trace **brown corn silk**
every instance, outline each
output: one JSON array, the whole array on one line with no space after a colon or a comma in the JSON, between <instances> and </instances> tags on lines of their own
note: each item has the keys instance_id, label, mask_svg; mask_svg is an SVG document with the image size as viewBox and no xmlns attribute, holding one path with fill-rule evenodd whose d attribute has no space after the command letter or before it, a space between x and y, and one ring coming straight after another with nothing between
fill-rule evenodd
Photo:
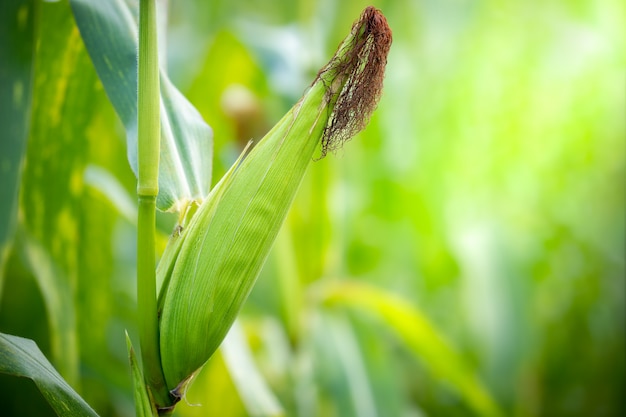
<instances>
[{"instance_id":1,"label":"brown corn silk","mask_svg":"<svg viewBox=\"0 0 626 417\"><path fill-rule=\"evenodd\" d=\"M331 61L320 70L313 84L320 81L326 84L326 98L328 102L336 101L327 108L332 110L321 140L321 158L329 152L337 150L357 133L365 128L381 96L387 57L392 41L392 33L384 16L378 9L371 6L365 9L358 20L353 24L350 36L342 42ZM341 90L337 96L337 88Z\"/></svg>"}]
</instances>

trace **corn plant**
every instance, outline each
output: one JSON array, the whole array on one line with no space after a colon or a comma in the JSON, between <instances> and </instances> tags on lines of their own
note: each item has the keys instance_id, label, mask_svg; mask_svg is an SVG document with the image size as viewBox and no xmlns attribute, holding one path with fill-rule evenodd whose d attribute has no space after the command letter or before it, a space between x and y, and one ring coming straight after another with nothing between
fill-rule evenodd
<instances>
[{"instance_id":1,"label":"corn plant","mask_svg":"<svg viewBox=\"0 0 626 417\"><path fill-rule=\"evenodd\" d=\"M127 338L134 385L137 416L169 415L183 395L188 382L220 345L254 284L308 165L321 143L320 158L334 150L364 128L380 97L388 51L391 44L391 32L382 13L371 6L365 10L328 64L322 68L303 97L260 142L242 155L209 194L210 160L194 157L194 148L193 139L210 139L211 129L200 120L193 126L184 122L197 116L191 110L174 108L172 103L185 102L164 79L165 89L161 90L157 49L156 6L154 0L141 0L139 13L137 105L127 99L134 91L119 94L107 80L117 69L110 66L109 50L91 59L107 61L108 68L101 71L100 76L127 130L131 163L137 175L138 216L137 263L137 286L142 369L138 365L131 343ZM25 340L3 335L4 347L3 371L32 378L59 415L96 415L93 411L39 355L37 349ZM79 23L106 25L104 35L118 23L104 15L112 11L123 20L125 8L75 0L73 7ZM155 212L156 208L180 213L180 220L155 271ZM195 128L196 137L180 135ZM171 172L173 164L183 170L183 174ZM209 143L197 141L196 148L207 147ZM85 36L87 46L98 41ZM175 151L181 148L187 152L182 156ZM167 116L161 121L162 106ZM160 285L157 298L157 281Z\"/></svg>"}]
</instances>

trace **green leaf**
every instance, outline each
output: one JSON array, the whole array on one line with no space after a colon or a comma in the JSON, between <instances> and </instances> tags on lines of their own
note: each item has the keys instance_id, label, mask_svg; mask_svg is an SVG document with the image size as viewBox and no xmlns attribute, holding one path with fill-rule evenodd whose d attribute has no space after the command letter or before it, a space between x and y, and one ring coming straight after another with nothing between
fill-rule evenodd
<instances>
[{"instance_id":1,"label":"green leaf","mask_svg":"<svg viewBox=\"0 0 626 417\"><path fill-rule=\"evenodd\" d=\"M126 130L129 161L133 171L137 174L137 16L135 2L118 0L109 2L98 2L83 0L70 0L79 30L101 81ZM212 160L212 131L197 111L171 83L162 68L161 73L161 145L157 207L164 211L181 211L189 201L201 200L208 195L211 182Z\"/></svg>"},{"instance_id":2,"label":"green leaf","mask_svg":"<svg viewBox=\"0 0 626 417\"><path fill-rule=\"evenodd\" d=\"M341 283L327 284L319 289L323 299L329 305L339 305L361 308L372 314L382 321L430 371L439 378L448 382L480 416L502 416L501 411L488 392L462 357L451 346L423 314L406 300L388 293L381 289L354 282L343 282Z\"/></svg>"},{"instance_id":3,"label":"green leaf","mask_svg":"<svg viewBox=\"0 0 626 417\"><path fill-rule=\"evenodd\" d=\"M40 351L34 341L6 334L0 333L0 372L5 374L28 378L32 380L54 410L60 416L99 416L72 388L59 374Z\"/></svg>"},{"instance_id":4,"label":"green leaf","mask_svg":"<svg viewBox=\"0 0 626 417\"><path fill-rule=\"evenodd\" d=\"M132 198L130 195L111 172L101 167L94 165L89 165L86 169L84 179L86 185L89 185L100 192L116 209L121 216L131 224L137 224L137 212L136 199Z\"/></svg>"},{"instance_id":5,"label":"green leaf","mask_svg":"<svg viewBox=\"0 0 626 417\"><path fill-rule=\"evenodd\" d=\"M2 283L5 263L9 253L15 228L18 190L22 164L28 133L32 88L33 59L35 40L35 18L36 8L34 0L0 1L0 40L0 64L0 86L0 127L0 176L2 185L0 187L0 296L2 292Z\"/></svg>"},{"instance_id":6,"label":"green leaf","mask_svg":"<svg viewBox=\"0 0 626 417\"><path fill-rule=\"evenodd\" d=\"M319 372L318 379L326 380L324 385L333 387L329 390L329 395L333 396L332 402L337 408L337 415L351 415L357 417L373 417L379 415L372 384L368 375L362 351L350 322L340 314L334 315L321 313L317 318L318 319L314 328L317 348L319 354L317 367L322 368L323 372Z\"/></svg>"},{"instance_id":7,"label":"green leaf","mask_svg":"<svg viewBox=\"0 0 626 417\"><path fill-rule=\"evenodd\" d=\"M24 232L20 241L20 247L27 265L35 277L44 299L49 323L51 348L53 360L61 372L70 383L77 384L79 376L79 362L75 307L73 302L73 296L68 277L61 269L43 246Z\"/></svg>"},{"instance_id":8,"label":"green leaf","mask_svg":"<svg viewBox=\"0 0 626 417\"><path fill-rule=\"evenodd\" d=\"M81 205L83 186L83 174L88 158L87 133L98 107L97 77L91 66L75 27L68 4L63 2L43 2L38 4L44 19L40 20L37 40L36 61L30 134L20 193L21 219L25 233L26 253L29 265L40 286L47 308L52 340L52 361L66 380L76 387L79 373L75 307L75 295L81 262L79 236L81 232L83 213Z\"/></svg>"},{"instance_id":9,"label":"green leaf","mask_svg":"<svg viewBox=\"0 0 626 417\"><path fill-rule=\"evenodd\" d=\"M126 333L126 341L130 364L133 382L133 392L135 401L136 417L154 417L158 415L155 407L150 400L148 392L148 388L144 381L143 373L142 372L137 361L135 353L128 333Z\"/></svg>"},{"instance_id":10,"label":"green leaf","mask_svg":"<svg viewBox=\"0 0 626 417\"><path fill-rule=\"evenodd\" d=\"M85 167L96 164L112 173L128 189L134 186L135 180L123 155L125 146L114 128L117 118L101 86L78 33L68 2L37 2L42 19L38 19L38 26L30 133L20 192L20 225L17 230L16 263L10 262L19 270L26 266L36 280L45 303L50 341L50 360L59 372L93 406L104 410L112 404L108 397L112 392L129 391L130 381L127 377L127 361L115 351L117 345L109 343L111 334L102 330L128 326L127 322L133 315L131 293L113 256L113 250L120 251L115 235L119 221L113 208L91 187L84 185L93 179ZM6 276L19 280L14 268ZM88 378L81 379L81 371L88 371ZM41 338L48 337L47 331Z\"/></svg>"},{"instance_id":11,"label":"green leaf","mask_svg":"<svg viewBox=\"0 0 626 417\"><path fill-rule=\"evenodd\" d=\"M221 346L221 351L226 365L233 381L245 406L248 413L251 417L279 417L285 414L274 394L270 389L257 367L243 330L240 324L236 321L231 328L227 336Z\"/></svg>"}]
</instances>

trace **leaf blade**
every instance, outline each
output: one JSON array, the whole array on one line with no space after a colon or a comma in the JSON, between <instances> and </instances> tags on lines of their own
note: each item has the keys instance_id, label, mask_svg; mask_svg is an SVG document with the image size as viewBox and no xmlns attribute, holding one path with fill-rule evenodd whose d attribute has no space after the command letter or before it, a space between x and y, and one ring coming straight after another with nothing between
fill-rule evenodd
<instances>
[{"instance_id":1,"label":"leaf blade","mask_svg":"<svg viewBox=\"0 0 626 417\"><path fill-rule=\"evenodd\" d=\"M18 190L21 174L21 167L25 154L32 97L32 87L33 61L36 27L35 23L36 5L33 0L18 0L20 1L1 2L0 7L1 22L0 27L0 39L11 40L0 47L0 60L3 64L0 74L0 83L3 87L0 91L0 125L4 126L0 134L0 170L3 184L0 188L0 296L1 294L5 263L8 256L15 231Z\"/></svg>"},{"instance_id":2,"label":"leaf blade","mask_svg":"<svg viewBox=\"0 0 626 417\"><path fill-rule=\"evenodd\" d=\"M30 126L24 171L22 175L19 204L21 248L28 267L37 280L46 304L51 332L52 350L51 359L65 379L75 386L79 383L78 333L76 328L75 297L79 274L80 246L76 243L81 227L82 216L80 205L83 182L82 177L88 154L84 139L87 128L97 109L95 96L97 80L77 33L68 4L44 2L39 4L39 12L46 18L39 21Z\"/></svg>"},{"instance_id":3,"label":"leaf blade","mask_svg":"<svg viewBox=\"0 0 626 417\"><path fill-rule=\"evenodd\" d=\"M242 327L238 321L235 321L228 334L221 346L221 351L226 365L248 413L253 417L283 417L285 414L278 400L264 379L256 365Z\"/></svg>"},{"instance_id":4,"label":"leaf blade","mask_svg":"<svg viewBox=\"0 0 626 417\"><path fill-rule=\"evenodd\" d=\"M126 130L128 158L132 169L137 176L137 23L136 3L119 0L110 2L95 2L83 0L70 0L76 22L86 47L107 94ZM157 207L163 211L180 211L191 201L204 199L210 190L212 165L212 130L204 121L198 112L168 79L166 73L161 69L161 145Z\"/></svg>"},{"instance_id":5,"label":"leaf blade","mask_svg":"<svg viewBox=\"0 0 626 417\"><path fill-rule=\"evenodd\" d=\"M93 417L98 415L73 389L61 376L45 357L32 340L6 334L0 333L0 373L31 379L54 410L60 416L71 415Z\"/></svg>"},{"instance_id":6,"label":"leaf blade","mask_svg":"<svg viewBox=\"0 0 626 417\"><path fill-rule=\"evenodd\" d=\"M368 285L355 282L343 282L339 283L327 284L319 290L323 301L328 304L361 309L373 314L392 330L413 354L417 358L421 360L435 375L451 384L465 400L479 415L497 417L502 416L502 412L489 393L461 356L454 350L420 310L400 297L387 293L380 289Z\"/></svg>"}]
</instances>

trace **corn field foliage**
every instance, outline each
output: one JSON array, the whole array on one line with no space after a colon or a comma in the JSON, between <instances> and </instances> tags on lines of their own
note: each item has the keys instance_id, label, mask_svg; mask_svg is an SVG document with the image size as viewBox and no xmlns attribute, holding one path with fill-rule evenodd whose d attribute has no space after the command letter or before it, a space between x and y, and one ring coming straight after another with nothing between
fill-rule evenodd
<instances>
[{"instance_id":1,"label":"corn field foliage","mask_svg":"<svg viewBox=\"0 0 626 417\"><path fill-rule=\"evenodd\" d=\"M624 33L626 6L618 0L496 1L379 0L372 3L383 12L393 32L382 97L365 130L321 160L316 153L249 298L223 343L186 389L173 416L415 417L420 416L626 416L625 276L626 52ZM68 404L71 410L61 415L134 416L135 409L125 330L138 348L136 271L137 206L132 144L135 115L117 110L125 104L110 98L110 85L121 91L119 97L137 97L117 61L97 60L108 39L134 39L128 33L100 28L79 11L83 1L3 0L0 4L0 411L1 416L53 416ZM185 144L188 159L203 158L205 164L171 168L156 205L170 210L176 195L195 198L221 179L251 139L257 141L300 99L368 3L361 1L265 1L187 0L158 3L162 94L172 131L193 132L195 140ZM157 212L157 253L161 256L171 236L177 235L178 214ZM129 0L92 2L106 14L122 4L128 13L113 16L116 23L136 20L137 4ZM180 177L199 179L185 190Z\"/></svg>"}]
</instances>

